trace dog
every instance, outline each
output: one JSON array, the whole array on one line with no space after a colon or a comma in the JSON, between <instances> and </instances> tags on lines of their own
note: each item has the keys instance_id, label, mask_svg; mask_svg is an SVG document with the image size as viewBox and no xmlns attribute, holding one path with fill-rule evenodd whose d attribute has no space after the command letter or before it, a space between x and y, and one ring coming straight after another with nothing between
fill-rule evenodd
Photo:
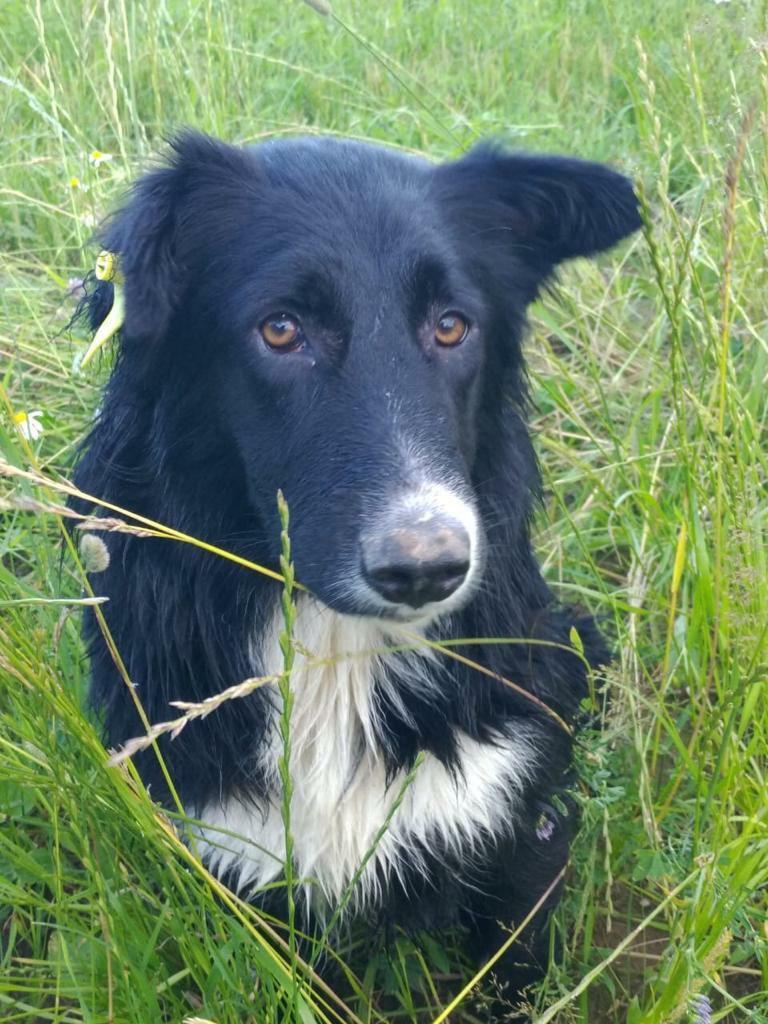
<instances>
[{"instance_id":1,"label":"dog","mask_svg":"<svg viewBox=\"0 0 768 1024\"><path fill-rule=\"evenodd\" d=\"M530 539L541 480L526 420L529 401L521 343L527 308L565 260L603 252L640 227L638 203L629 180L607 166L566 157L509 152L488 143L442 165L380 146L320 137L281 139L242 149L189 131L176 136L166 162L144 175L100 236L122 271L125 311L115 363L74 477L82 490L277 571L282 547L277 492L287 501L297 590L291 722L291 826L297 897L307 920L326 918L345 899L344 917L413 931L456 927L481 963L528 917L530 922L497 968L514 995L539 976L548 961L548 917L558 898L575 818L568 793L574 725L588 688L588 670L608 660L593 619L557 605L541 575ZM269 577L186 543L108 533L109 567L91 579L134 691L123 680L92 612L84 625L92 666L91 696L112 748L145 732L135 696L152 723L168 718L171 701L200 702L245 679L283 671L281 585ZM274 900L284 868L279 690L273 681L227 702L159 747L178 796L197 827L196 845L212 871L250 900ZM153 749L136 753L135 764L155 800L171 805L168 783ZM87 301L94 329L111 308L113 285L102 281ZM370 853L388 814L390 826Z\"/></svg>"}]
</instances>

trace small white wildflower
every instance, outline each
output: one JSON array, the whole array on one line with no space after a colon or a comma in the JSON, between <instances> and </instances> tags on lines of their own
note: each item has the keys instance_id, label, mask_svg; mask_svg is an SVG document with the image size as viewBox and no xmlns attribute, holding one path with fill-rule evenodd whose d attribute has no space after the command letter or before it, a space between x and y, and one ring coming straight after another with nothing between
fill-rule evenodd
<instances>
[{"instance_id":1,"label":"small white wildflower","mask_svg":"<svg viewBox=\"0 0 768 1024\"><path fill-rule=\"evenodd\" d=\"M96 217L93 213L87 212L80 217L81 222L85 227L90 228L95 228L98 222Z\"/></svg>"},{"instance_id":2,"label":"small white wildflower","mask_svg":"<svg viewBox=\"0 0 768 1024\"><path fill-rule=\"evenodd\" d=\"M66 297L71 298L77 301L85 297L86 293L83 277L70 277L67 282Z\"/></svg>"},{"instance_id":3,"label":"small white wildflower","mask_svg":"<svg viewBox=\"0 0 768 1024\"><path fill-rule=\"evenodd\" d=\"M19 433L29 442L35 441L42 436L44 429L40 421L43 414L41 410L33 410L28 413L24 412L19 412L14 415L14 423Z\"/></svg>"},{"instance_id":4,"label":"small white wildflower","mask_svg":"<svg viewBox=\"0 0 768 1024\"><path fill-rule=\"evenodd\" d=\"M83 565L87 573L91 574L105 571L110 565L110 555L106 544L102 538L92 533L84 533L80 539L79 549Z\"/></svg>"},{"instance_id":5,"label":"small white wildflower","mask_svg":"<svg viewBox=\"0 0 768 1024\"><path fill-rule=\"evenodd\" d=\"M98 166L104 163L111 161L113 158L112 154L106 153L96 149L90 153L89 158L90 163L94 166Z\"/></svg>"}]
</instances>

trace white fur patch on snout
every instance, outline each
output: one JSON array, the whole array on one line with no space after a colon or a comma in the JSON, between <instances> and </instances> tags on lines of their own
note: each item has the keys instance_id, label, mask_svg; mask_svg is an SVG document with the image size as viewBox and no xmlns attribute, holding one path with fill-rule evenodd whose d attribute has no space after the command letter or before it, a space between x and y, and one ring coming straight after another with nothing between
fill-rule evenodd
<instances>
[{"instance_id":1,"label":"white fur patch on snout","mask_svg":"<svg viewBox=\"0 0 768 1024\"><path fill-rule=\"evenodd\" d=\"M436 526L445 520L457 522L463 526L470 539L471 554L475 553L478 546L478 535L479 531L477 514L470 502L454 490L442 484L424 480L416 487L399 492L387 508L386 514L395 515L399 518L409 517L414 523L425 524L433 521Z\"/></svg>"},{"instance_id":2,"label":"white fur patch on snout","mask_svg":"<svg viewBox=\"0 0 768 1024\"><path fill-rule=\"evenodd\" d=\"M368 852L403 784L404 771L387 787L384 761L377 741L376 722L382 712L375 699L374 682L381 681L380 701L400 701L396 689L385 681L393 670L407 685L428 691L436 686L433 653L387 654L394 641L376 620L341 616L312 598L301 596L298 603L295 637L303 653L297 656L291 684L295 697L291 725L292 749L290 769L294 785L291 814L296 876L301 878L309 902L318 910L337 902ZM393 819L365 869L351 901L356 907L377 902L381 879L402 874L404 866L423 868L418 849L439 846L467 857L498 834L511 832L516 805L536 754L532 738L522 732L512 738L500 737L495 744L481 743L457 732L460 768L454 776L431 754L427 754ZM278 878L282 873L285 843L281 810L282 795L277 765L282 749L275 712L267 747L258 754L269 781L270 798L260 806L229 798L194 810L206 826L197 833L202 855L217 874L231 873L239 890L252 892ZM283 668L277 639L282 626L278 613L270 630L257 641L262 651L260 671L273 674Z\"/></svg>"}]
</instances>

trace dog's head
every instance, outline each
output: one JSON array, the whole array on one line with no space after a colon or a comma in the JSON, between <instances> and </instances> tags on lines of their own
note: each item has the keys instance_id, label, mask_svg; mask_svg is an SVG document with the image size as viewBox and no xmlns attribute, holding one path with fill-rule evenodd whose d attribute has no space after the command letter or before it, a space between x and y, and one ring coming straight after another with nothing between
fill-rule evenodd
<instances>
[{"instance_id":1,"label":"dog's head","mask_svg":"<svg viewBox=\"0 0 768 1024\"><path fill-rule=\"evenodd\" d=\"M427 619L465 604L482 578L486 527L479 500L481 455L497 442L499 411L507 401L522 400L520 334L525 308L560 261L605 250L639 226L636 198L627 179L601 165L565 158L511 154L483 146L458 161L437 166L384 148L326 139L275 141L243 151L195 134L185 134L176 141L171 162L143 177L103 235L104 244L118 254L126 288L121 364L132 366L134 375L179 435L164 439L168 452L184 451L185 415L208 423L222 460L233 460L246 482L250 503L277 556L276 491L281 488L288 500L297 577L327 604L343 612L406 620ZM508 514L526 515L531 481L520 481L521 509Z\"/></svg>"}]
</instances>

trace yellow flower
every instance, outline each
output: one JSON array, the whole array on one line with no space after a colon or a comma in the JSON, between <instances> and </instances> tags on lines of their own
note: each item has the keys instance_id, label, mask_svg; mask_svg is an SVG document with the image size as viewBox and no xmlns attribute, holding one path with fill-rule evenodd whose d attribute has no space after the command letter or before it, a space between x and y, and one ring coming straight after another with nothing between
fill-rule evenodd
<instances>
[{"instance_id":1,"label":"yellow flower","mask_svg":"<svg viewBox=\"0 0 768 1024\"><path fill-rule=\"evenodd\" d=\"M69 185L73 190L78 189L81 187L80 179L73 175L69 180Z\"/></svg>"},{"instance_id":2,"label":"yellow flower","mask_svg":"<svg viewBox=\"0 0 768 1024\"><path fill-rule=\"evenodd\" d=\"M112 160L112 155L98 150L93 150L89 156L90 163L94 166L98 166L103 163L108 162Z\"/></svg>"},{"instance_id":3,"label":"yellow flower","mask_svg":"<svg viewBox=\"0 0 768 1024\"><path fill-rule=\"evenodd\" d=\"M28 413L24 412L19 412L14 415L14 423L18 431L27 441L31 442L35 441L43 434L44 430L42 425L39 421L42 416L42 410L33 410Z\"/></svg>"}]
</instances>

